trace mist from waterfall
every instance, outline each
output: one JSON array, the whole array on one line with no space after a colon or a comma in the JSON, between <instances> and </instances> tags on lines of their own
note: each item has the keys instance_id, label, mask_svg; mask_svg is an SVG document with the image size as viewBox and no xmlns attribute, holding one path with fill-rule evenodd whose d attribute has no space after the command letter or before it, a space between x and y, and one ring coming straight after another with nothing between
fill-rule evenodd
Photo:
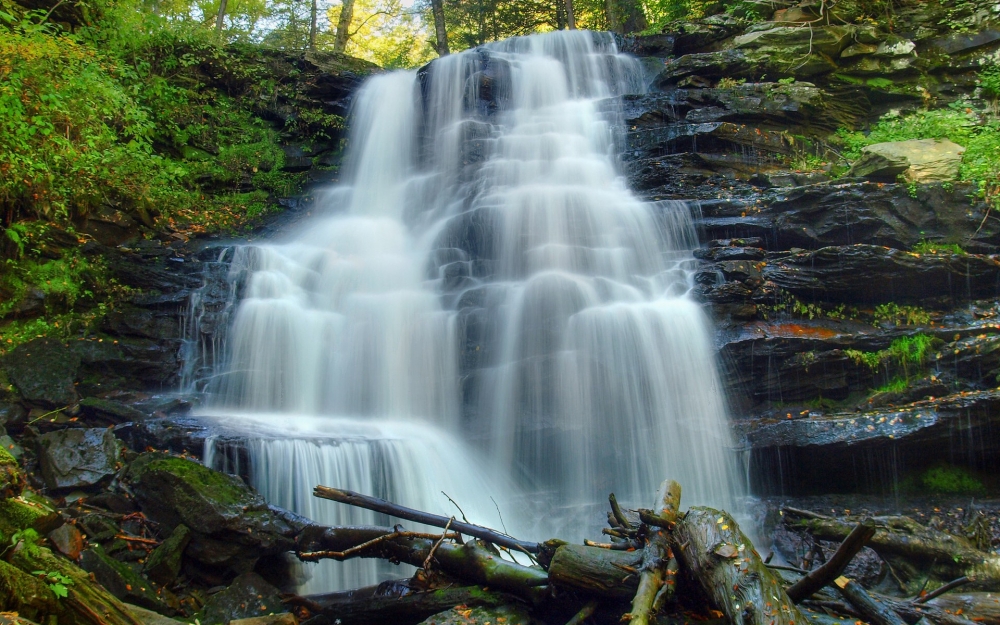
<instances>
[{"instance_id":1,"label":"mist from waterfall","mask_svg":"<svg viewBox=\"0 0 1000 625\"><path fill-rule=\"evenodd\" d=\"M638 62L618 53L610 35L565 31L514 39L441 58L420 72L385 73L369 80L355 100L343 186L330 192L319 214L286 241L239 248L230 273L241 298L228 333L225 364L214 378L208 414L241 431L248 441L251 480L268 500L326 524L390 523L389 519L310 497L317 483L365 492L445 515L460 515L444 490L470 519L529 538L579 538L611 491L631 506L649 506L660 480L669 477L683 483L685 503L730 507L741 490L707 321L698 304L688 299L696 238L688 205L681 202L642 203L629 192L618 163L623 124L619 96L644 90ZM380 574L374 563L330 564L305 589L314 592L374 583ZM205 461L219 461L210 444Z\"/></svg>"}]
</instances>

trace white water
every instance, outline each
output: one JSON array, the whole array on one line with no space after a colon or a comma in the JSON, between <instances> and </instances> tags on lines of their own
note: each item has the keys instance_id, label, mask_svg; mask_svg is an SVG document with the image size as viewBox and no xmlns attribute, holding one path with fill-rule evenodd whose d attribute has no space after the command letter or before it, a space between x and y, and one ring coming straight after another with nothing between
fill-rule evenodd
<instances>
[{"instance_id":1,"label":"white water","mask_svg":"<svg viewBox=\"0 0 1000 625\"><path fill-rule=\"evenodd\" d=\"M389 522L341 505L314 501L309 492L318 483L370 493L445 515L459 514L440 491L454 497L471 521L499 526L498 507L510 532L574 539L601 519L596 512L612 490L627 504L649 506L660 480L670 477L683 483L685 503L731 507L739 486L708 327L701 309L686 297L695 237L685 203L641 203L628 191L615 163L622 123L616 96L642 90L638 63L616 53L611 38L573 31L516 39L437 60L424 78L407 71L376 76L360 92L353 117L347 184L329 195L328 211L286 242L241 248L232 266L243 293L228 336L226 369L218 377L214 414L249 438L252 481L270 501L328 524ZM304 589L313 592L373 583L380 574L372 563L330 566Z\"/></svg>"}]
</instances>

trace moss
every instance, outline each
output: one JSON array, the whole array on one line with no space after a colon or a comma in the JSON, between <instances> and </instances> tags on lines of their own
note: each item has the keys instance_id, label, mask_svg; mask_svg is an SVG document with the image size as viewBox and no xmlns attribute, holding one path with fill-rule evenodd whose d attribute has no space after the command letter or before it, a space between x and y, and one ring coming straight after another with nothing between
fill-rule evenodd
<instances>
[{"instance_id":1,"label":"moss","mask_svg":"<svg viewBox=\"0 0 1000 625\"><path fill-rule=\"evenodd\" d=\"M0 544L7 544L15 532L31 528L36 530L40 533L46 533L54 528L54 524L58 523L58 512L42 501L30 501L24 498L0 500Z\"/></svg>"},{"instance_id":2,"label":"moss","mask_svg":"<svg viewBox=\"0 0 1000 625\"><path fill-rule=\"evenodd\" d=\"M162 471L176 476L199 492L224 505L237 505L245 503L247 498L247 491L229 475L210 469L196 462L182 458L170 457L164 457L155 460L146 465L145 472L152 471Z\"/></svg>"},{"instance_id":3,"label":"moss","mask_svg":"<svg viewBox=\"0 0 1000 625\"><path fill-rule=\"evenodd\" d=\"M983 491L984 487L981 481L974 476L971 472L964 468L951 465L940 465L929 469L921 474L919 480L925 492L940 494L975 494Z\"/></svg>"}]
</instances>

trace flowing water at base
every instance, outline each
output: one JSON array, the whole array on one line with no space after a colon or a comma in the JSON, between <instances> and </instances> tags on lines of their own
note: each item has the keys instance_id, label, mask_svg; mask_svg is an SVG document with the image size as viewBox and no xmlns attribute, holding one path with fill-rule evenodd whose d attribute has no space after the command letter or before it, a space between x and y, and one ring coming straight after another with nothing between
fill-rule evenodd
<instances>
[{"instance_id":1,"label":"flowing water at base","mask_svg":"<svg viewBox=\"0 0 1000 625\"><path fill-rule=\"evenodd\" d=\"M643 203L628 192L617 161L623 126L619 96L642 91L642 74L636 60L617 54L612 37L572 30L514 39L436 60L426 71L389 73L372 78L358 95L352 119L346 183L328 195L324 212L284 242L239 248L230 273L240 300L227 336L225 364L213 377L210 414L243 433L248 445L253 483L270 501L327 524L391 523L372 514L310 497L316 483L348 488L447 515L461 515L441 490L458 503L470 521L506 529L525 538L576 538L600 524L599 510L611 490L629 506L649 506L660 481L668 477L683 483L686 503L731 507L741 489L707 322L699 306L688 298L696 239L688 206L681 202ZM308 593L364 585L388 573L369 563L330 564L304 587Z\"/></svg>"}]
</instances>

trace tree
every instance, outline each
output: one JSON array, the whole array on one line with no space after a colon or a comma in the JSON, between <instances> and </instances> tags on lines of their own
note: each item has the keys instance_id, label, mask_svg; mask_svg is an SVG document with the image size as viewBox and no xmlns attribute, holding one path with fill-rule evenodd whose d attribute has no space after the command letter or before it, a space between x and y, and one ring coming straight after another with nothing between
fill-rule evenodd
<instances>
[{"instance_id":1,"label":"tree","mask_svg":"<svg viewBox=\"0 0 1000 625\"><path fill-rule=\"evenodd\" d=\"M354 6L355 0L342 0L342 4L340 12L334 45L334 51L342 53L344 52L351 35L350 28L353 17Z\"/></svg>"},{"instance_id":2,"label":"tree","mask_svg":"<svg viewBox=\"0 0 1000 625\"><path fill-rule=\"evenodd\" d=\"M449 50L443 4L443 0L431 0L434 25L435 26L436 48L439 57L449 54Z\"/></svg>"},{"instance_id":3,"label":"tree","mask_svg":"<svg viewBox=\"0 0 1000 625\"><path fill-rule=\"evenodd\" d=\"M353 0L351 25L346 32L347 40L344 50L347 54L370 61L386 69L409 68L417 67L431 61L436 53L431 41L430 20L422 20L422 8L410 9L402 5L402 0ZM316 46L321 49L335 46L339 27L337 31L318 32ZM340 24L344 5L336 5L327 10L329 24Z\"/></svg>"},{"instance_id":4,"label":"tree","mask_svg":"<svg viewBox=\"0 0 1000 625\"><path fill-rule=\"evenodd\" d=\"M310 11L310 20L309 43L309 49L314 49L316 44L317 28L317 0L311 0Z\"/></svg>"},{"instance_id":5,"label":"tree","mask_svg":"<svg viewBox=\"0 0 1000 625\"><path fill-rule=\"evenodd\" d=\"M567 22L568 29L572 30L576 29L575 17L574 12L573 0L565 0L565 6L566 10Z\"/></svg>"}]
</instances>

